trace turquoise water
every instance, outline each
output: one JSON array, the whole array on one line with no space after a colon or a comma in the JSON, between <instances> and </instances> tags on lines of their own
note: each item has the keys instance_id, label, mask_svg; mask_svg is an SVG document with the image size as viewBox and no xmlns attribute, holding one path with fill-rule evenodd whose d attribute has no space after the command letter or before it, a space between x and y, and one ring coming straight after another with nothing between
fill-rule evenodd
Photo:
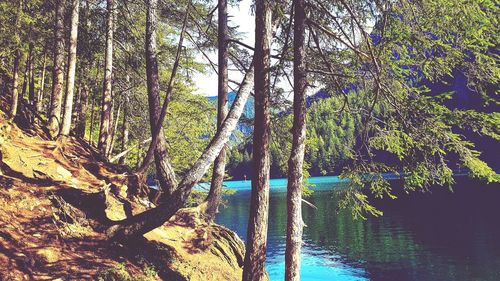
<instances>
[{"instance_id":1,"label":"turquoise water","mask_svg":"<svg viewBox=\"0 0 500 281\"><path fill-rule=\"evenodd\" d=\"M500 186L488 186L476 182L464 180L455 186L455 192L451 193L446 189L438 187L432 189L432 194L416 193L410 196L402 195L400 199L373 202L384 211L384 216L380 218L369 217L365 220L354 220L348 211L337 210L338 199L335 191L343 182L336 177L314 177L309 179L310 183L315 185L313 195L307 200L317 206L317 210L303 204L303 218L307 226L304 230L301 271L301 279L305 281L316 280L336 280L343 281L376 280L403 281L407 280L430 281L467 281L471 280L500 281L500 219L496 217L500 212ZM267 270L271 280L284 280L284 261L286 218L286 179L272 179L271 184L267 261ZM229 181L224 184L238 192L225 198L226 205L217 216L216 221L237 232L245 240L250 199L251 181Z\"/></svg>"}]
</instances>

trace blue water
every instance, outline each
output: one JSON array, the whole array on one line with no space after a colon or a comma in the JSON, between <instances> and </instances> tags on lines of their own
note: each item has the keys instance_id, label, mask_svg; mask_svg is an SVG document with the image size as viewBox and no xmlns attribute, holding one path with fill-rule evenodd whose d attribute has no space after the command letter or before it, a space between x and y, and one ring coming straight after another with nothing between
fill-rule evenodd
<instances>
[{"instance_id":1,"label":"blue water","mask_svg":"<svg viewBox=\"0 0 500 281\"><path fill-rule=\"evenodd\" d=\"M465 181L455 186L455 193L450 193L447 189L436 187L432 193L403 195L398 200L380 201L373 202L384 211L384 216L380 218L369 217L365 220L354 220L348 211L338 209L338 196L335 191L344 183L337 177L313 177L308 180L313 186L314 194L307 200L315 205L318 210L303 204L303 219L307 226L304 230L301 269L301 279L305 281L318 280L358 281L363 280L404 281L408 280L429 281L467 281L471 280L500 281L500 221L497 217L500 212L500 186L489 186L471 181ZM267 271L271 280L284 280L284 261L286 218L286 179L272 179L271 186L267 257ZM234 195L226 196L225 201L226 207L222 208L216 219L217 223L224 225L233 230L245 241L251 188L251 181L226 181L225 186L237 191Z\"/></svg>"}]
</instances>

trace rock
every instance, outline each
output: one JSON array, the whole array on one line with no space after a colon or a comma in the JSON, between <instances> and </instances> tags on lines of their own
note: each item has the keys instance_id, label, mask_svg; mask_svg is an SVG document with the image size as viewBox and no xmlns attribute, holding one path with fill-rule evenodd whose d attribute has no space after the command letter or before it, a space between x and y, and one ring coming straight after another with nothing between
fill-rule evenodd
<instances>
[{"instance_id":1,"label":"rock","mask_svg":"<svg viewBox=\"0 0 500 281\"><path fill-rule=\"evenodd\" d=\"M58 165L56 168L56 170L57 174L61 176L64 179L68 179L72 177L72 176L71 172L61 166Z\"/></svg>"},{"instance_id":2,"label":"rock","mask_svg":"<svg viewBox=\"0 0 500 281\"><path fill-rule=\"evenodd\" d=\"M54 263L60 260L60 254L57 248L51 247L46 247L48 248L43 248L38 250L36 253L38 255L39 259L45 263Z\"/></svg>"}]
</instances>

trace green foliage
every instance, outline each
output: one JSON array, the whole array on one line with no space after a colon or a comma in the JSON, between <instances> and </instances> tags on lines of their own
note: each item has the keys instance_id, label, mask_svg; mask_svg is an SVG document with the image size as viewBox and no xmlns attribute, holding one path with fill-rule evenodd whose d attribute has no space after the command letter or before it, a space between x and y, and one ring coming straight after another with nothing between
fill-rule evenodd
<instances>
[{"instance_id":1,"label":"green foliage","mask_svg":"<svg viewBox=\"0 0 500 281\"><path fill-rule=\"evenodd\" d=\"M194 207L198 206L203 203L204 203L208 195L208 191L193 190L190 195L190 196L187 201L186 206L189 207ZM222 192L222 198L233 195L237 192L237 190L223 187ZM223 207L227 205L227 201L223 199L222 199L219 206Z\"/></svg>"},{"instance_id":2,"label":"green foliage","mask_svg":"<svg viewBox=\"0 0 500 281\"><path fill-rule=\"evenodd\" d=\"M215 119L216 113L215 106L204 97L187 93L186 91L178 91L174 96L169 107L165 129L165 134L168 144L173 167L182 174L182 173L188 169L201 154L215 133L216 129Z\"/></svg>"},{"instance_id":3,"label":"green foliage","mask_svg":"<svg viewBox=\"0 0 500 281\"><path fill-rule=\"evenodd\" d=\"M304 179L312 175L331 175L340 172L342 168L352 157L352 150L356 141L356 136L360 123L360 115L341 110L345 99L338 97L332 97L315 102L307 111L307 120L306 145L304 169ZM282 177L286 176L291 147L291 139L292 115L275 116L273 120L271 135L270 149L271 159L271 173L273 177ZM246 149L251 141L249 138L245 143L232 147L230 154L228 168L230 175L240 166L244 166L248 170L251 158ZM353 98L354 95L349 95L349 101L355 102ZM304 186L309 185L304 182Z\"/></svg>"},{"instance_id":4,"label":"green foliage","mask_svg":"<svg viewBox=\"0 0 500 281\"><path fill-rule=\"evenodd\" d=\"M311 165L311 173L317 175L330 175L339 172L348 160L352 158L352 150L356 140L357 128L359 128L360 116L341 109L345 101L343 97L334 97L322 100L315 103L308 109L307 118L307 147L305 160ZM352 94L347 98L353 103Z\"/></svg>"},{"instance_id":5,"label":"green foliage","mask_svg":"<svg viewBox=\"0 0 500 281\"><path fill-rule=\"evenodd\" d=\"M34 52L40 53L44 52L45 42L50 38L51 30L47 27L52 27L51 16L52 18L52 4L45 1L35 0L29 1L0 1L0 75L12 76L13 59L18 50L23 58L20 68L25 64L24 60L28 51L29 45L33 45Z\"/></svg>"},{"instance_id":6,"label":"green foliage","mask_svg":"<svg viewBox=\"0 0 500 281\"><path fill-rule=\"evenodd\" d=\"M384 25L376 28L374 33L384 32L381 43L374 47L379 63L378 73L372 77L364 77L363 86L371 103L384 110L367 111L371 114L363 119L363 131L367 132L360 140L360 148L354 161L342 175L351 180L351 185L346 191L342 207L351 208L355 216L362 217L367 214L381 215L368 201L364 188L368 188L375 197L387 196L394 199L391 186L383 179L384 173L394 173L403 180L405 191L428 190L433 184L450 186L454 183L453 170L466 167L472 176L487 182L498 182L500 178L480 157L480 153L474 149L475 144L465 138L464 132L498 140L500 124L498 112L489 113L478 108L468 109L464 104L459 110L446 107L444 102L452 97L453 93L440 93L429 95L429 89L420 85L423 79L435 83L442 83L457 69L468 77L468 87L475 90L483 99L485 106L495 101L489 88L498 88L499 77L498 56L491 51L499 44L498 14L500 8L491 1L476 1L426 0L413 3L406 3L394 6Z\"/></svg>"},{"instance_id":7,"label":"green foliage","mask_svg":"<svg viewBox=\"0 0 500 281\"><path fill-rule=\"evenodd\" d=\"M158 275L154 267L148 264L144 265L143 272L142 274L135 274L131 275L126 269L125 265L123 263L119 263L114 267L106 269L102 271L97 274L97 280L102 281L153 281L158 279Z\"/></svg>"}]
</instances>

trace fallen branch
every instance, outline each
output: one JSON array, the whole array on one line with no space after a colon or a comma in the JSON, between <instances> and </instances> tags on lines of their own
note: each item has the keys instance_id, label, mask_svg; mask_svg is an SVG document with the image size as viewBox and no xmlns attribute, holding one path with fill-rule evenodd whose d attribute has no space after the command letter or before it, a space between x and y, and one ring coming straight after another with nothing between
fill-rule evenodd
<instances>
[{"instance_id":1,"label":"fallen branch","mask_svg":"<svg viewBox=\"0 0 500 281\"><path fill-rule=\"evenodd\" d=\"M135 148L135 146L136 145L132 146L126 150L116 155L109 160L111 164L112 163L119 159L127 154ZM142 145L151 141L152 139L151 137L147 139L141 142L140 141L140 145Z\"/></svg>"},{"instance_id":2,"label":"fallen branch","mask_svg":"<svg viewBox=\"0 0 500 281\"><path fill-rule=\"evenodd\" d=\"M309 206L317 210L318 208L316 206L309 202L303 199L301 199L302 201L303 202L307 204Z\"/></svg>"}]
</instances>

